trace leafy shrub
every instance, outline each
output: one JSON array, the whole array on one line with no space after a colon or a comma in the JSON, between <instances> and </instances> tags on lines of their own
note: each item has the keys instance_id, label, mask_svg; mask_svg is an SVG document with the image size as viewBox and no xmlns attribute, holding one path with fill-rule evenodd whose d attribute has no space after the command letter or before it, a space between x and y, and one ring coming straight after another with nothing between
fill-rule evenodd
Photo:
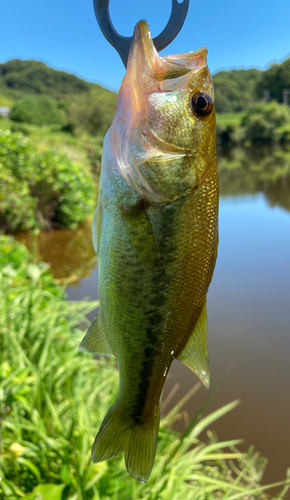
<instances>
[{"instance_id":1,"label":"leafy shrub","mask_svg":"<svg viewBox=\"0 0 290 500\"><path fill-rule=\"evenodd\" d=\"M55 281L49 271L49 266L43 262L35 264L31 254L24 245L16 241L12 236L6 235L0 235L0 270L3 279L1 289L5 291L5 286L3 284L5 280L4 276L6 276L6 285L11 281L12 281L15 292L21 291L21 285L30 286L35 280L39 282L41 288L46 290L54 297L59 299L64 299L65 295L64 291L61 287L56 285ZM43 305L47 304L47 296L43 295ZM1 347L0 351L3 347L1 343Z\"/></svg>"},{"instance_id":2,"label":"leafy shrub","mask_svg":"<svg viewBox=\"0 0 290 500\"><path fill-rule=\"evenodd\" d=\"M10 112L10 118L15 121L31 124L39 126L43 125L60 124L62 121L62 117L60 111L57 106L56 102L49 97L44 95L34 96L27 96L17 101L12 108Z\"/></svg>"},{"instance_id":3,"label":"leafy shrub","mask_svg":"<svg viewBox=\"0 0 290 500\"><path fill-rule=\"evenodd\" d=\"M276 143L285 144L290 142L290 108L273 101L269 103L260 103L243 113L233 113L217 115L217 144L222 145L229 145L245 143L250 144L267 144Z\"/></svg>"},{"instance_id":4,"label":"leafy shrub","mask_svg":"<svg viewBox=\"0 0 290 500\"><path fill-rule=\"evenodd\" d=\"M84 131L94 136L99 135L104 136L111 124L114 116L117 100L117 94L108 91L104 89L96 89L87 94L76 98L70 108L68 113L70 122L75 130L79 130Z\"/></svg>"},{"instance_id":5,"label":"leafy shrub","mask_svg":"<svg viewBox=\"0 0 290 500\"><path fill-rule=\"evenodd\" d=\"M217 144L222 145L237 144L243 140L243 131L241 127L241 123L243 115L240 113L238 114L231 113L227 114L218 114L216 118L216 124Z\"/></svg>"},{"instance_id":6,"label":"leafy shrub","mask_svg":"<svg viewBox=\"0 0 290 500\"><path fill-rule=\"evenodd\" d=\"M290 123L290 110L285 106L277 103L273 101L267 104L261 103L245 114L241 124L244 129L244 139L251 143L269 143L282 140L283 135L283 129L280 138L275 130Z\"/></svg>"},{"instance_id":7,"label":"leafy shrub","mask_svg":"<svg viewBox=\"0 0 290 500\"><path fill-rule=\"evenodd\" d=\"M24 135L25 136L29 136L31 132L31 127L25 123L17 122L10 122L9 130L10 128L11 132L20 133Z\"/></svg>"},{"instance_id":8,"label":"leafy shrub","mask_svg":"<svg viewBox=\"0 0 290 500\"><path fill-rule=\"evenodd\" d=\"M290 143L290 121L287 122L282 125L277 127L274 131L274 141L276 142L280 142L281 144Z\"/></svg>"},{"instance_id":9,"label":"leafy shrub","mask_svg":"<svg viewBox=\"0 0 290 500\"><path fill-rule=\"evenodd\" d=\"M36 226L40 228L59 227L74 227L92 213L95 203L95 187L92 179L80 166L70 161L65 155L47 151L39 154L24 135L0 130L0 226L6 230L28 230Z\"/></svg>"},{"instance_id":10,"label":"leafy shrub","mask_svg":"<svg viewBox=\"0 0 290 500\"><path fill-rule=\"evenodd\" d=\"M266 461L251 448L247 454L241 454L234 448L238 441L218 442L213 432L208 433L209 444L205 445L199 438L201 432L219 418L236 406L236 401L203 418L203 413L207 405L197 415L183 436L170 430L175 420L181 417L180 410L188 397L184 398L161 422L155 464L148 484L141 484L127 475L121 456L94 465L90 458L90 449L97 430L104 416L116 397L118 389L118 376L114 360L110 357L97 359L76 351L83 333L79 327L87 322L84 316L98 304L84 302L71 304L63 300L63 290L52 283L52 279L46 265L33 263L25 249L10 237L0 236L0 419L0 497L12 500L23 498L27 500L106 500L110 498L118 500L209 500L247 498L251 500L267 500L262 491L270 487L260 485ZM277 499L284 498L290 485L286 485ZM190 391L193 396L199 384ZM231 451L224 452L229 446Z\"/></svg>"}]
</instances>

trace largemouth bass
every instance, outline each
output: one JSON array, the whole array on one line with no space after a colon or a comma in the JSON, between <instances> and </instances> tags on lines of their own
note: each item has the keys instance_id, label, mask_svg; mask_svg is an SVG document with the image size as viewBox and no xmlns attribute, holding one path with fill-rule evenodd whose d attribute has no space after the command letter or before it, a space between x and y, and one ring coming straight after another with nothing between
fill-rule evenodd
<instances>
[{"instance_id":1,"label":"largemouth bass","mask_svg":"<svg viewBox=\"0 0 290 500\"><path fill-rule=\"evenodd\" d=\"M103 421L92 448L92 461L99 462L124 452L128 472L139 481L147 481L154 463L159 423L159 402L163 386L172 361L178 359L194 371L207 388L209 384L209 374L206 309L206 296L215 265L218 241L218 185L215 118L213 85L206 61L207 48L185 54L162 57L156 51L146 21L140 21L136 26L129 56L127 70L119 93L116 114L104 142L98 205L94 216L92 229L99 267L99 312L78 349L95 353L116 355L120 377L119 395Z\"/></svg>"}]
</instances>

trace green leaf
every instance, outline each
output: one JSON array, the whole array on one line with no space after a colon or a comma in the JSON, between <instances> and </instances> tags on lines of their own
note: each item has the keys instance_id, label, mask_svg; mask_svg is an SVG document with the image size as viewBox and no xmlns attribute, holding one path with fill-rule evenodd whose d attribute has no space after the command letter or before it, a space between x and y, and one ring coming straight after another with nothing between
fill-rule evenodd
<instances>
[{"instance_id":1,"label":"green leaf","mask_svg":"<svg viewBox=\"0 0 290 500\"><path fill-rule=\"evenodd\" d=\"M32 493L24 497L27 500L61 500L62 496L63 488L64 490L65 485L43 484L35 487Z\"/></svg>"},{"instance_id":2,"label":"green leaf","mask_svg":"<svg viewBox=\"0 0 290 500\"><path fill-rule=\"evenodd\" d=\"M29 264L27 267L27 272L28 276L33 280L31 281L38 281L41 274L41 271L38 265L34 264Z\"/></svg>"}]
</instances>

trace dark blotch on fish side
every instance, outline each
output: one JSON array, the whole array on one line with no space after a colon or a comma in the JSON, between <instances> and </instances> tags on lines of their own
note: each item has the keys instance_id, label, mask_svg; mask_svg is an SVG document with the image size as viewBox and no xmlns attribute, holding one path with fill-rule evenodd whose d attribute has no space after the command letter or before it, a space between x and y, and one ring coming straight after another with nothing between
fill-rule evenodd
<instances>
[{"instance_id":1,"label":"dark blotch on fish side","mask_svg":"<svg viewBox=\"0 0 290 500\"><path fill-rule=\"evenodd\" d=\"M158 264L152 274L153 287L150 291L150 296L155 298L153 301L149 299L148 301L152 308L148 313L147 317L149 321L149 326L146 332L146 338L148 342L144 352L144 358L141 366L140 375L141 380L139 386L138 394L139 396L134 406L132 406L132 417L135 423L138 424L143 422L143 411L146 401L148 392L150 388L150 380L156 360L156 353L163 349L162 345L159 341L156 330L156 325L162 324L163 314L160 312L165 304L167 299L166 288L166 268L174 259L174 248L172 245L172 238L175 210L175 206L167 206L160 209L163 217L161 217L161 224L163 228L163 235L158 243Z\"/></svg>"}]
</instances>

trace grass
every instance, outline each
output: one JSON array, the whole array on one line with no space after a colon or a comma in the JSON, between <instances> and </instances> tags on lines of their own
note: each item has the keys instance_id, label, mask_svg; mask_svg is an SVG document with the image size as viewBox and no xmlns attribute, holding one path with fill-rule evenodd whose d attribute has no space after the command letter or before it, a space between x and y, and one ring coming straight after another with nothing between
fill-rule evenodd
<instances>
[{"instance_id":1,"label":"grass","mask_svg":"<svg viewBox=\"0 0 290 500\"><path fill-rule=\"evenodd\" d=\"M13 100L8 97L4 96L5 95L0 95L0 107L7 107L11 108L13 106L14 102Z\"/></svg>"},{"instance_id":2,"label":"grass","mask_svg":"<svg viewBox=\"0 0 290 500\"><path fill-rule=\"evenodd\" d=\"M122 456L94 465L90 459L90 448L101 421L117 395L118 387L118 374L115 362L111 357L95 359L76 350L87 322L85 315L97 306L96 302L84 302L71 303L64 300L64 290L55 283L45 264L35 262L25 248L10 237L0 237L0 402L0 498L35 500L105 500L109 499L124 500L196 500L235 499L260 500L268 498L265 493L271 486L260 486L266 461L251 447L245 455L237 450L238 440L219 442L213 431L208 431L208 442L200 441L201 432L212 427L216 420L235 408L238 402L234 401L212 413L205 415L210 399L202 408L183 435L172 431L173 423L179 418L182 406L200 388L198 383L182 401L161 420L155 464L148 484L138 483L126 473ZM282 487L277 499L285 498L290 486L289 480Z\"/></svg>"}]
</instances>

